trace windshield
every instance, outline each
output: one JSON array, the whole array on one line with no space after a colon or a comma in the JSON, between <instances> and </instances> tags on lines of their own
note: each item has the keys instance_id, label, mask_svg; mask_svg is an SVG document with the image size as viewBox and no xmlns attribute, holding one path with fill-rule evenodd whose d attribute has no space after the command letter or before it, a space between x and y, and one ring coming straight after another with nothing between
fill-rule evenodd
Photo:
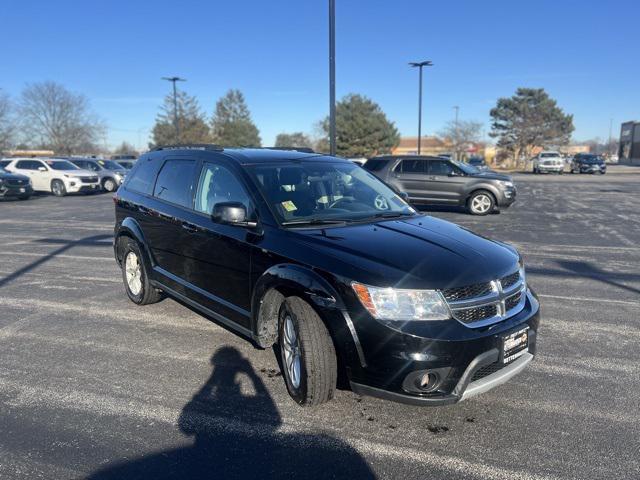
<instances>
[{"instance_id":1,"label":"windshield","mask_svg":"<svg viewBox=\"0 0 640 480\"><path fill-rule=\"evenodd\" d=\"M249 168L271 209L283 225L302 225L306 223L336 223L416 214L415 210L404 201L391 189L374 176L359 166L352 163L322 162L313 161L294 164L267 164L255 165Z\"/></svg>"},{"instance_id":2,"label":"windshield","mask_svg":"<svg viewBox=\"0 0 640 480\"><path fill-rule=\"evenodd\" d=\"M479 169L473 166L459 161L453 160L451 160L451 162L467 174L474 174L481 173Z\"/></svg>"},{"instance_id":3,"label":"windshield","mask_svg":"<svg viewBox=\"0 0 640 480\"><path fill-rule=\"evenodd\" d=\"M104 168L110 170L122 170L124 169L121 165L114 161L110 160L98 160L97 163L101 165Z\"/></svg>"},{"instance_id":4,"label":"windshield","mask_svg":"<svg viewBox=\"0 0 640 480\"><path fill-rule=\"evenodd\" d=\"M559 154L555 153L541 153L540 156L540 158L556 158L560 156Z\"/></svg>"},{"instance_id":5,"label":"windshield","mask_svg":"<svg viewBox=\"0 0 640 480\"><path fill-rule=\"evenodd\" d=\"M592 164L601 163L603 162L601 158L595 155L586 155L578 157L578 160L583 163Z\"/></svg>"},{"instance_id":6,"label":"windshield","mask_svg":"<svg viewBox=\"0 0 640 480\"><path fill-rule=\"evenodd\" d=\"M47 160L45 163L54 170L77 170L80 168L68 161L64 160Z\"/></svg>"}]
</instances>

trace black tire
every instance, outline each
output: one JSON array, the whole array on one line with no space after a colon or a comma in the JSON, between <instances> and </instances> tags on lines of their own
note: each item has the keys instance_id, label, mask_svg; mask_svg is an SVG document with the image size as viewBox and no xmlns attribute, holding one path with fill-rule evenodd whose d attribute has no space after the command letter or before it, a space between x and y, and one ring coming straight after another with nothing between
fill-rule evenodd
<instances>
[{"instance_id":1,"label":"black tire","mask_svg":"<svg viewBox=\"0 0 640 480\"><path fill-rule=\"evenodd\" d=\"M489 192L484 190L480 190L475 192L471 195L467 201L467 206L469 213L474 215L483 216L488 214L492 212L495 208L496 202L494 196ZM480 197L483 197L482 203L485 205L482 210L475 207L476 200L480 200ZM485 199L488 199L488 208L486 207L487 203L486 203Z\"/></svg>"},{"instance_id":2,"label":"black tire","mask_svg":"<svg viewBox=\"0 0 640 480\"><path fill-rule=\"evenodd\" d=\"M126 293L130 300L138 305L145 305L155 303L162 299L162 293L156 289L150 284L142 254L139 245L133 240L127 237L121 237L120 241L122 246L121 248L122 256L121 267L125 289ZM129 254L134 254L138 260L140 271L140 280L141 286L140 291L132 291L127 278L126 264Z\"/></svg>"},{"instance_id":3,"label":"black tire","mask_svg":"<svg viewBox=\"0 0 640 480\"><path fill-rule=\"evenodd\" d=\"M110 193L116 190L117 189L117 185L116 181L112 178L109 177L104 179L102 183L102 187L105 191Z\"/></svg>"},{"instance_id":4,"label":"black tire","mask_svg":"<svg viewBox=\"0 0 640 480\"><path fill-rule=\"evenodd\" d=\"M51 181L51 193L55 196L59 197L63 197L67 194L65 185L64 184L61 180L56 180Z\"/></svg>"},{"instance_id":5,"label":"black tire","mask_svg":"<svg viewBox=\"0 0 640 480\"><path fill-rule=\"evenodd\" d=\"M326 402L333 398L337 382L337 357L331 336L322 320L311 306L299 297L288 297L281 305L279 314L278 329L278 335L283 374L287 389L292 399L302 406L315 406ZM298 340L299 364L299 375L298 386L294 382L289 371L285 349L286 338L285 327L287 318L291 320Z\"/></svg>"}]
</instances>

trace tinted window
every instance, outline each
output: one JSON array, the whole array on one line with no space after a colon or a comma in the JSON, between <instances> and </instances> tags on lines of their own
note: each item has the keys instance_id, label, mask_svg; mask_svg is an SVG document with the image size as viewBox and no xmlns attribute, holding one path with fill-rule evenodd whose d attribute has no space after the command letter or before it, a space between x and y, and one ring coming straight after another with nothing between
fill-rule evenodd
<instances>
[{"instance_id":1,"label":"tinted window","mask_svg":"<svg viewBox=\"0 0 640 480\"><path fill-rule=\"evenodd\" d=\"M369 159L364 165L363 167L367 170L372 171L379 171L383 169L387 164L390 161L387 159Z\"/></svg>"},{"instance_id":2,"label":"tinted window","mask_svg":"<svg viewBox=\"0 0 640 480\"><path fill-rule=\"evenodd\" d=\"M67 171L72 170L76 170L79 168L69 161L65 160L47 160L46 162L49 167L55 170Z\"/></svg>"},{"instance_id":3,"label":"tinted window","mask_svg":"<svg viewBox=\"0 0 640 480\"><path fill-rule=\"evenodd\" d=\"M406 159L401 161L400 168L401 173L426 173L426 164L425 160L410 159Z\"/></svg>"},{"instance_id":4,"label":"tinted window","mask_svg":"<svg viewBox=\"0 0 640 480\"><path fill-rule=\"evenodd\" d=\"M195 160L176 160L167 160L159 173L155 186L153 196L181 206L191 208L192 204L192 182L194 174L195 164Z\"/></svg>"},{"instance_id":5,"label":"tinted window","mask_svg":"<svg viewBox=\"0 0 640 480\"><path fill-rule=\"evenodd\" d=\"M240 181L236 177L232 172L223 166L211 163L205 163L200 174L196 196L195 207L196 210L208 214L212 213L214 205L223 202L239 202L245 205L249 218L252 215L250 198Z\"/></svg>"},{"instance_id":6,"label":"tinted window","mask_svg":"<svg viewBox=\"0 0 640 480\"><path fill-rule=\"evenodd\" d=\"M38 170L39 167L43 166L39 161L23 160L22 161L18 161L16 164L16 168L20 169L31 170Z\"/></svg>"},{"instance_id":7,"label":"tinted window","mask_svg":"<svg viewBox=\"0 0 640 480\"><path fill-rule=\"evenodd\" d=\"M454 167L447 161L433 160L429 162L429 174L437 176L447 176L452 172Z\"/></svg>"},{"instance_id":8,"label":"tinted window","mask_svg":"<svg viewBox=\"0 0 640 480\"><path fill-rule=\"evenodd\" d=\"M10 161L0 161L0 168L5 168L9 165Z\"/></svg>"},{"instance_id":9,"label":"tinted window","mask_svg":"<svg viewBox=\"0 0 640 480\"><path fill-rule=\"evenodd\" d=\"M153 188L154 181L160 164L158 160L153 160L149 158L144 158L136 163L136 167L127 178L126 188L139 193L150 194Z\"/></svg>"}]
</instances>

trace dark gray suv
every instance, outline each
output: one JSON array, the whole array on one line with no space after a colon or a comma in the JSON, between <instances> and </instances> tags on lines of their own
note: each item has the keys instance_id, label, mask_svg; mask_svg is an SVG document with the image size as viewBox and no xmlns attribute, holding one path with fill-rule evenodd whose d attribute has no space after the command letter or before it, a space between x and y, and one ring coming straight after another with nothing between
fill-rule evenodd
<instances>
[{"instance_id":1,"label":"dark gray suv","mask_svg":"<svg viewBox=\"0 0 640 480\"><path fill-rule=\"evenodd\" d=\"M410 201L415 204L465 206L471 214L485 215L491 212L497 207L506 208L516 200L516 189L511 177L489 171L482 171L468 164L438 157L416 156L383 156L369 159L363 167L398 191L406 193Z\"/></svg>"}]
</instances>

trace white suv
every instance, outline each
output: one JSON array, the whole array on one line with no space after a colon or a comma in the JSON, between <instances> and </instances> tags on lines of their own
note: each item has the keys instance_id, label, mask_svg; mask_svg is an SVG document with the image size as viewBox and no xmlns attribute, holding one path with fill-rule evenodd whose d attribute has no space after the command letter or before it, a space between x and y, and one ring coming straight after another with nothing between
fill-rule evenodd
<instances>
[{"instance_id":1,"label":"white suv","mask_svg":"<svg viewBox=\"0 0 640 480\"><path fill-rule=\"evenodd\" d=\"M562 174L564 170L564 160L560 153L556 151L543 151L533 158L533 173L556 172L554 173Z\"/></svg>"},{"instance_id":2,"label":"white suv","mask_svg":"<svg viewBox=\"0 0 640 480\"><path fill-rule=\"evenodd\" d=\"M98 176L94 173L79 168L67 160L56 159L17 158L12 161L4 168L8 171L28 176L35 191L50 192L57 196L63 196L70 193L99 191L101 187Z\"/></svg>"}]
</instances>

